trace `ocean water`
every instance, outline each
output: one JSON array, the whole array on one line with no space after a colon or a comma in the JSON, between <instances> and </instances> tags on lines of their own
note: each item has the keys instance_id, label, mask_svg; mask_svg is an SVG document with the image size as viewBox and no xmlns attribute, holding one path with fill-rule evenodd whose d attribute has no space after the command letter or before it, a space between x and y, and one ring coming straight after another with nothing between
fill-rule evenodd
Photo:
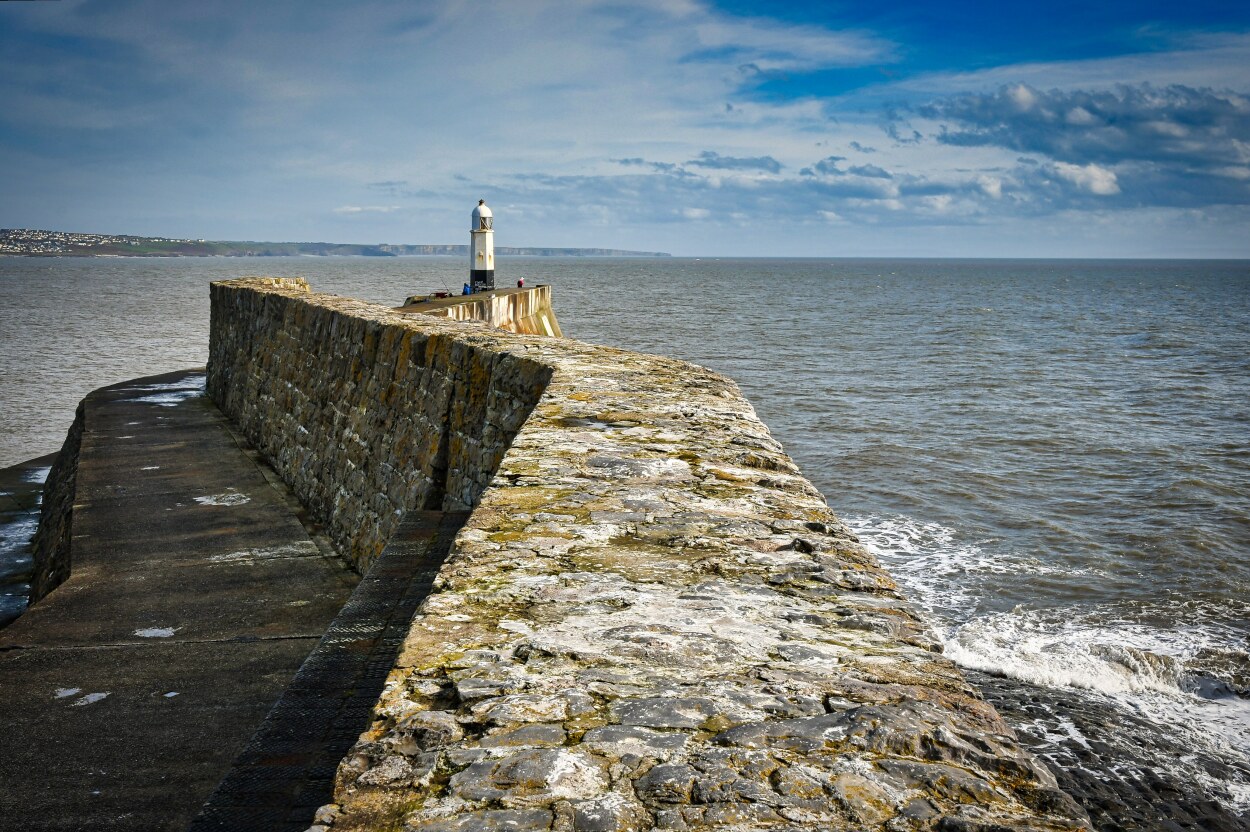
<instances>
[{"instance_id":1,"label":"ocean water","mask_svg":"<svg viewBox=\"0 0 1250 832\"><path fill-rule=\"evenodd\" d=\"M1250 818L1250 262L648 259L501 258L497 279L552 283L557 316L569 337L687 359L733 376L804 472L922 608L951 657L963 667L1132 717L1193 749L1194 759L1150 759L1150 767ZM0 259L0 467L58 449L80 396L107 383L203 364L207 355L208 281L256 273L307 277L315 289L396 305L409 294L459 287L465 276L461 258ZM1046 726L1017 725L1045 742L1089 743L1057 713ZM1120 754L1150 756L1154 741L1129 739Z\"/></svg>"}]
</instances>

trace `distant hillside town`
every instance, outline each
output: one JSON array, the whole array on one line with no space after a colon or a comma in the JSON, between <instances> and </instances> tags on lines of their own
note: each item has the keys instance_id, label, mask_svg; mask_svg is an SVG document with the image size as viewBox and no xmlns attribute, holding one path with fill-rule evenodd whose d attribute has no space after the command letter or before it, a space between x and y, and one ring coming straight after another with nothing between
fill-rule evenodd
<instances>
[{"instance_id":1,"label":"distant hillside town","mask_svg":"<svg viewBox=\"0 0 1250 832\"><path fill-rule=\"evenodd\" d=\"M270 256L370 256L383 257L425 255L468 255L468 245L349 244L234 241L218 241L21 229L0 229L0 256ZM497 247L495 254L509 256L666 257L668 253L595 248Z\"/></svg>"}]
</instances>

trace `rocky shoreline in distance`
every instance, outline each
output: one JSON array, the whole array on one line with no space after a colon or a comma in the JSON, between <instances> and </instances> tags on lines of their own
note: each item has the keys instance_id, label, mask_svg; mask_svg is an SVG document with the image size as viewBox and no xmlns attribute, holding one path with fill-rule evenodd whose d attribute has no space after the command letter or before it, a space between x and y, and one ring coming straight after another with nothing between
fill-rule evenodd
<instances>
[{"instance_id":1,"label":"rocky shoreline in distance","mask_svg":"<svg viewBox=\"0 0 1250 832\"><path fill-rule=\"evenodd\" d=\"M207 240L18 229L0 229L0 255L45 257L70 256L202 257L207 256L241 257L246 256L360 256L383 257L408 256L468 256L468 245L418 244L345 244L312 242L211 241ZM621 257L670 257L668 253L599 248L516 247L496 247L496 255L507 256Z\"/></svg>"}]
</instances>

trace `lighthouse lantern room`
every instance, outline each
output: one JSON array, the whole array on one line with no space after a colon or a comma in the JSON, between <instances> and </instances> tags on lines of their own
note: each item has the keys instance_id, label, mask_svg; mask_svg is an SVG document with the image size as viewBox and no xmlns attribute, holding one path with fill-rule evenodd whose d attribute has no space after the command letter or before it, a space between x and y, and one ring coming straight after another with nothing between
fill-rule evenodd
<instances>
[{"instance_id":1,"label":"lighthouse lantern room","mask_svg":"<svg viewBox=\"0 0 1250 832\"><path fill-rule=\"evenodd\" d=\"M484 200L480 200L472 212L470 256L470 284L473 293L495 289L494 274L493 217L491 210L485 205Z\"/></svg>"}]
</instances>

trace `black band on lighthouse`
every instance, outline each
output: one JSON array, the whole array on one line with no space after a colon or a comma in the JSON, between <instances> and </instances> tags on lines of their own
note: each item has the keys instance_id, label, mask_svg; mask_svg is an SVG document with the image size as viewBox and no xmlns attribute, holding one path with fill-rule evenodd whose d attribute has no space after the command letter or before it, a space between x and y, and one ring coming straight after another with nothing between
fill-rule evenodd
<instances>
[{"instance_id":1,"label":"black band on lighthouse","mask_svg":"<svg viewBox=\"0 0 1250 832\"><path fill-rule=\"evenodd\" d=\"M493 269L485 270L472 269L471 272L471 287L474 292L492 290L495 288L494 277L495 272Z\"/></svg>"}]
</instances>

